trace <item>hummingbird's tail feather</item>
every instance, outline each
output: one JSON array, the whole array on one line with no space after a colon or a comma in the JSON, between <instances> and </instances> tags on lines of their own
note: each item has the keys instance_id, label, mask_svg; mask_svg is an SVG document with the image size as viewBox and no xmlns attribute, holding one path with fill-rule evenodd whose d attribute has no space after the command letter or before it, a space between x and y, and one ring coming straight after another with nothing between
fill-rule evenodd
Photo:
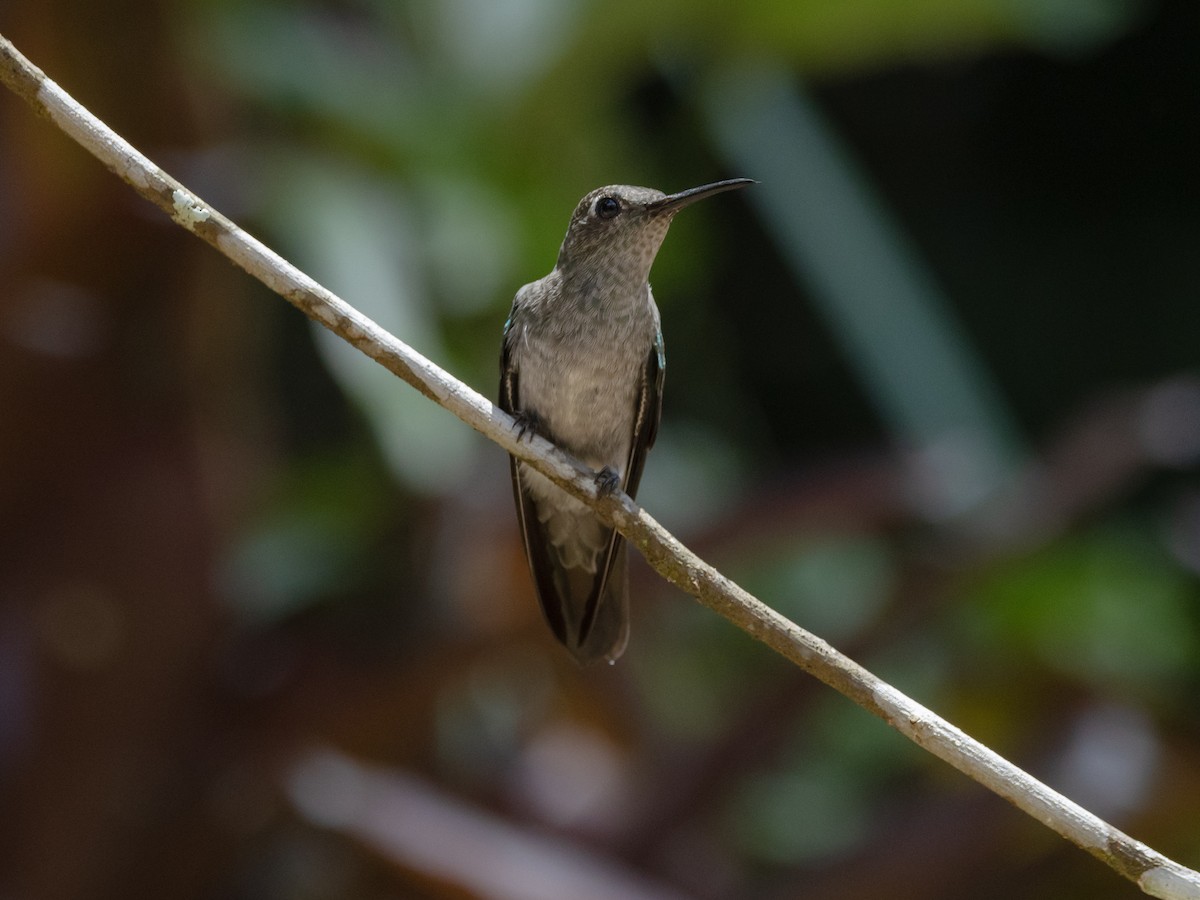
<instances>
[{"instance_id":1,"label":"hummingbird's tail feather","mask_svg":"<svg viewBox=\"0 0 1200 900\"><path fill-rule=\"evenodd\" d=\"M624 564L623 540L620 534L610 527L606 533L604 551L598 555L595 576L580 617L577 632L577 644L581 646L587 642L600 608L608 593L607 586L619 558Z\"/></svg>"},{"instance_id":2,"label":"hummingbird's tail feather","mask_svg":"<svg viewBox=\"0 0 1200 900\"><path fill-rule=\"evenodd\" d=\"M563 567L553 553L545 552L546 544L542 542L528 549L536 592L545 618L557 638L581 666L604 661L614 661L623 653L628 639L629 619L626 556L622 540L616 535L612 548L612 557L597 571L579 567ZM539 537L532 531L529 536L532 544Z\"/></svg>"},{"instance_id":3,"label":"hummingbird's tail feather","mask_svg":"<svg viewBox=\"0 0 1200 900\"><path fill-rule=\"evenodd\" d=\"M602 582L598 576L592 576L593 592L588 601L578 632L576 647L567 647L582 666L601 661L615 661L624 652L629 636L629 607L627 565L627 555L621 538L616 535L606 577Z\"/></svg>"},{"instance_id":4,"label":"hummingbird's tail feather","mask_svg":"<svg viewBox=\"0 0 1200 900\"><path fill-rule=\"evenodd\" d=\"M538 502L524 483L525 470L514 460L512 464L513 483L523 541L537 596L545 618L555 636L581 665L618 658L625 648L629 627L626 557L623 540L615 531L599 529L597 536L604 551L588 550L590 539L582 547L572 547L562 534L549 534L562 526L561 516L539 515ZM595 523L580 504L586 517L577 527L586 531Z\"/></svg>"},{"instance_id":5,"label":"hummingbird's tail feather","mask_svg":"<svg viewBox=\"0 0 1200 900\"><path fill-rule=\"evenodd\" d=\"M533 579L535 592L547 623L558 640L569 648L572 643L568 628L564 605L557 601L562 588L564 570L553 556L552 548L544 532L544 526L537 514L535 503L521 484L521 469L516 459L510 458L513 483L522 540Z\"/></svg>"},{"instance_id":6,"label":"hummingbird's tail feather","mask_svg":"<svg viewBox=\"0 0 1200 900\"><path fill-rule=\"evenodd\" d=\"M614 557L614 562L607 570L607 577L602 581L598 573L578 568L555 567L552 572L553 590L548 593L542 590L540 580L535 579L543 612L558 637L555 621L563 623L566 637L559 637L560 641L581 666L585 666L604 661L615 661L625 649L629 630L629 609L625 554L622 547L621 552Z\"/></svg>"}]
</instances>

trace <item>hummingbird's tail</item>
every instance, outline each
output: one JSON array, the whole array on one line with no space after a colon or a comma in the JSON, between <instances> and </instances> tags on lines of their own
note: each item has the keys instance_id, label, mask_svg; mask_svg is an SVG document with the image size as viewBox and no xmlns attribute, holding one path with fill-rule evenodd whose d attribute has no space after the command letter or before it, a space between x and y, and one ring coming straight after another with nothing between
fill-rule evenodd
<instances>
[{"instance_id":1,"label":"hummingbird's tail","mask_svg":"<svg viewBox=\"0 0 1200 900\"><path fill-rule=\"evenodd\" d=\"M511 468L523 541L539 603L552 632L581 665L617 660L626 647L629 629L629 611L626 551L621 535L599 523L586 507L556 489L546 498L536 499L523 479L528 475L535 484L538 478L513 459Z\"/></svg>"},{"instance_id":2,"label":"hummingbird's tail","mask_svg":"<svg viewBox=\"0 0 1200 900\"><path fill-rule=\"evenodd\" d=\"M614 662L624 651L629 637L629 613L627 555L622 539L616 535L611 550L611 559L606 578L603 572L590 572L579 569L559 569L556 574L556 596L541 598L544 611L551 604L557 604L563 615L564 633L558 638L581 666L604 661Z\"/></svg>"}]
</instances>

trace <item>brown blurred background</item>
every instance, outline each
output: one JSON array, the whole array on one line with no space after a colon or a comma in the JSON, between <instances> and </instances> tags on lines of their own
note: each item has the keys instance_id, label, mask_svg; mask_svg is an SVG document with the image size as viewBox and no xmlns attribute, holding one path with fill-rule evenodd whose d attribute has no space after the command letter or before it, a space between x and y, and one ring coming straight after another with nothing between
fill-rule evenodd
<instances>
[{"instance_id":1,"label":"brown blurred background","mask_svg":"<svg viewBox=\"0 0 1200 900\"><path fill-rule=\"evenodd\" d=\"M1186 0L907 0L631 4L549 0L346 0L342 2L10 0L0 4L0 31L56 81L158 163L384 326L489 396L495 389L500 329L516 287L549 271L572 205L590 188L619 180L672 190L737 174L763 183L680 216L654 270L670 363L663 428L640 499L687 543L764 599L1069 796L1186 865L1200 867L1200 254L1199 8ZM521 555L503 454L179 230L7 91L0 108L0 897L13 900L117 898L1121 898L1137 890L634 565L634 639L618 666L580 672L556 647L538 615Z\"/></svg>"}]
</instances>

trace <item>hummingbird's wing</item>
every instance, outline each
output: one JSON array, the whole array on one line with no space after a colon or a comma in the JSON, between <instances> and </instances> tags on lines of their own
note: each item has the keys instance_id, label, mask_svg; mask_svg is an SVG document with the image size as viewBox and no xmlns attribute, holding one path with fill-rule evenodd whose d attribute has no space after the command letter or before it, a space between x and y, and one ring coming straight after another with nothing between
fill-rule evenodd
<instances>
[{"instance_id":1,"label":"hummingbird's wing","mask_svg":"<svg viewBox=\"0 0 1200 900\"><path fill-rule=\"evenodd\" d=\"M635 419L626 479L623 489L633 499L636 495L647 454L655 443L661 419L661 403L665 371L665 355L662 335L659 331L643 370L638 402L638 411Z\"/></svg>"},{"instance_id":2,"label":"hummingbird's wing","mask_svg":"<svg viewBox=\"0 0 1200 900\"><path fill-rule=\"evenodd\" d=\"M581 648L592 642L617 646L617 655L623 648L627 634L613 634L616 627L627 633L627 593L623 539L616 529L611 529L608 547L598 567L598 576L580 621L579 642ZM662 336L659 330L641 373L629 452L622 488L631 499L635 498L648 452L655 442L661 418L661 402L665 368L665 356ZM605 618L612 619L610 626L593 629ZM603 607L608 607L609 616L605 616Z\"/></svg>"},{"instance_id":3,"label":"hummingbird's wing","mask_svg":"<svg viewBox=\"0 0 1200 900\"><path fill-rule=\"evenodd\" d=\"M528 492L523 489L521 469L516 458L510 455L510 471L522 540L538 599L546 620L557 639L570 649L571 645L564 613L564 607L555 575L558 566L551 558L550 542L544 532L533 501ZM510 347L509 331L512 321L511 317L505 325L505 336L502 346L499 407L515 417L522 416L519 397L519 373L513 362Z\"/></svg>"}]
</instances>

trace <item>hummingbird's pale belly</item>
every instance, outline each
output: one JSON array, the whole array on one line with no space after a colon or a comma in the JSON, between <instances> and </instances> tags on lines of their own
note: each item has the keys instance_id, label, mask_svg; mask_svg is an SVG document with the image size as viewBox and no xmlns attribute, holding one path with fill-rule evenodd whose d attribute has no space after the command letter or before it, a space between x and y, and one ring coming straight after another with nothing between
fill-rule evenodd
<instances>
[{"instance_id":1,"label":"hummingbird's pale belly","mask_svg":"<svg viewBox=\"0 0 1200 900\"><path fill-rule=\"evenodd\" d=\"M617 347L581 348L577 353L563 353L560 347L556 352L541 354L533 347L528 348L522 359L520 393L522 411L536 415L555 443L595 469L609 467L623 477L629 453L642 369L652 342L628 341Z\"/></svg>"},{"instance_id":2,"label":"hummingbird's pale belly","mask_svg":"<svg viewBox=\"0 0 1200 900\"><path fill-rule=\"evenodd\" d=\"M522 411L536 417L549 439L597 471L608 466L625 483L642 370L653 339L644 341L628 340L602 347L594 343L565 352L560 343L552 352L531 340L521 348L520 402ZM594 572L600 555L608 548L610 533L589 508L534 471L522 465L522 482L536 503L536 509L549 542L564 567Z\"/></svg>"}]
</instances>

